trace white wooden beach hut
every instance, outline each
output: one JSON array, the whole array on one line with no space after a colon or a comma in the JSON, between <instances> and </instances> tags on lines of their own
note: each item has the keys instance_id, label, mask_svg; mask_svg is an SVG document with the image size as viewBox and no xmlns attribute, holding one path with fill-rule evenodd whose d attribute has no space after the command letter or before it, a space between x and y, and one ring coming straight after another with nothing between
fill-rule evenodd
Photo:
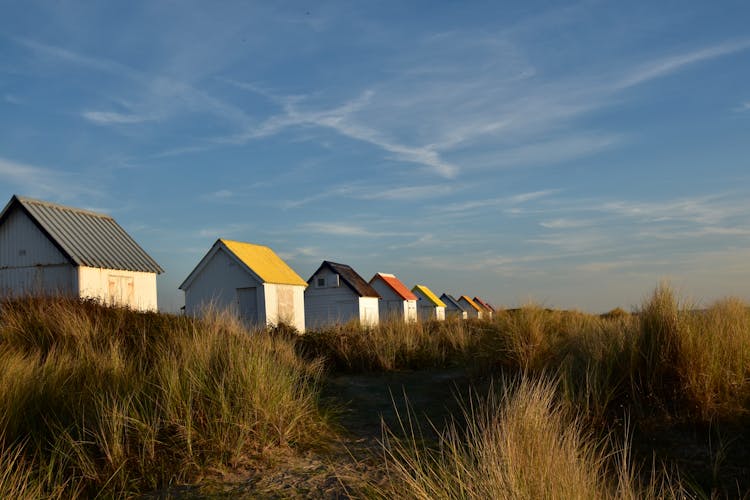
<instances>
[{"instance_id":1,"label":"white wooden beach hut","mask_svg":"<svg viewBox=\"0 0 750 500\"><path fill-rule=\"evenodd\" d=\"M481 307L484 311L484 317L487 319L492 319L494 315L495 311L494 307L487 302L480 298L475 296L473 299L474 302Z\"/></svg>"},{"instance_id":2,"label":"white wooden beach hut","mask_svg":"<svg viewBox=\"0 0 750 500\"><path fill-rule=\"evenodd\" d=\"M427 286L418 284L413 287L412 291L417 297L417 303L418 315L421 321L430 320L436 320L441 321L445 319L446 309L446 304L437 297Z\"/></svg>"},{"instance_id":3,"label":"white wooden beach hut","mask_svg":"<svg viewBox=\"0 0 750 500\"><path fill-rule=\"evenodd\" d=\"M373 326L379 324L379 306L380 296L375 289L348 265L328 261L324 261L308 280L308 287L305 291L305 317L308 328L315 328L337 323L341 324L354 320L359 321L362 325Z\"/></svg>"},{"instance_id":4,"label":"white wooden beach hut","mask_svg":"<svg viewBox=\"0 0 750 500\"><path fill-rule=\"evenodd\" d=\"M0 214L0 297L15 297L32 295L80 297L94 299L109 305L124 306L137 310L157 310L156 275L164 271L111 216L99 213L14 195Z\"/></svg>"},{"instance_id":5,"label":"white wooden beach hut","mask_svg":"<svg viewBox=\"0 0 750 500\"><path fill-rule=\"evenodd\" d=\"M389 319L409 322L413 322L417 321L417 298L395 275L386 273L376 273L371 279L369 283L377 292L381 298L379 302L379 316L381 321Z\"/></svg>"},{"instance_id":6,"label":"white wooden beach hut","mask_svg":"<svg viewBox=\"0 0 750 500\"><path fill-rule=\"evenodd\" d=\"M446 317L457 317L461 319L468 319L468 314L466 309L454 296L444 293L440 296L440 300L445 303L446 307Z\"/></svg>"},{"instance_id":7,"label":"white wooden beach hut","mask_svg":"<svg viewBox=\"0 0 750 500\"><path fill-rule=\"evenodd\" d=\"M467 318L476 318L480 319L484 318L484 313L483 309L470 298L466 295L461 295L458 300L459 304L463 306L467 313Z\"/></svg>"},{"instance_id":8,"label":"white wooden beach hut","mask_svg":"<svg viewBox=\"0 0 750 500\"><path fill-rule=\"evenodd\" d=\"M179 288L185 292L185 313L198 316L208 306L231 310L250 325L273 326L282 323L293 326L301 333L305 331L304 294L307 283L270 248L266 246L224 239L218 239Z\"/></svg>"}]
</instances>

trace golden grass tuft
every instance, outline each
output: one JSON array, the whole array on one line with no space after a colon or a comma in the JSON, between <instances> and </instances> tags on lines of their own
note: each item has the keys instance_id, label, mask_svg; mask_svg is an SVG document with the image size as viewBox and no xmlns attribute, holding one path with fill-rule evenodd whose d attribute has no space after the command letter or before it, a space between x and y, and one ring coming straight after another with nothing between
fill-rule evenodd
<instances>
[{"instance_id":1,"label":"golden grass tuft","mask_svg":"<svg viewBox=\"0 0 750 500\"><path fill-rule=\"evenodd\" d=\"M465 410L466 428L460 428L454 421L440 434L437 446L432 448L422 444L411 417L401 421L401 429L384 429L383 458L389 479L384 485L374 486L375 496L382 498L448 499L459 498L476 499L563 498L590 499L680 498L688 496L677 482L655 475L646 485L641 485L630 462L627 442L613 452L607 452L605 444L594 440L584 429L581 421L572 416L566 407L556 402L556 385L545 379L522 378L518 383L504 386L498 398L492 393L485 400L471 402Z\"/></svg>"},{"instance_id":2,"label":"golden grass tuft","mask_svg":"<svg viewBox=\"0 0 750 500\"><path fill-rule=\"evenodd\" d=\"M61 491L66 498L102 492L124 494L147 491L195 479L204 469L230 467L275 447L312 446L324 439L328 429L318 407L317 382L324 368L320 362L302 360L296 355L292 339L261 331L249 332L230 315L214 312L201 320L103 307L93 303L62 299L30 299L2 304L0 314L0 422L0 450L31 468L26 483L39 485L46 495ZM19 465L19 475L28 473Z\"/></svg>"}]
</instances>

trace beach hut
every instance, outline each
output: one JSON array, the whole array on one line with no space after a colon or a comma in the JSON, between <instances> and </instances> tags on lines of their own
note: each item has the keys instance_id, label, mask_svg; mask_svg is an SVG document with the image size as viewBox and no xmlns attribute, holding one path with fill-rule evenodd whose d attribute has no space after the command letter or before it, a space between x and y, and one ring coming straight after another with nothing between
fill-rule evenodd
<instances>
[{"instance_id":1,"label":"beach hut","mask_svg":"<svg viewBox=\"0 0 750 500\"><path fill-rule=\"evenodd\" d=\"M377 292L381 298L379 302L379 316L381 321L389 319L411 322L417 321L417 296L412 293L394 274L380 273L376 273L371 279L369 283Z\"/></svg>"},{"instance_id":2,"label":"beach hut","mask_svg":"<svg viewBox=\"0 0 750 500\"><path fill-rule=\"evenodd\" d=\"M185 294L185 313L191 315L200 315L206 306L231 310L249 325L272 326L282 323L294 326L300 333L305 331L304 293L307 283L270 248L266 246L224 239L218 239L179 287Z\"/></svg>"},{"instance_id":3,"label":"beach hut","mask_svg":"<svg viewBox=\"0 0 750 500\"><path fill-rule=\"evenodd\" d=\"M415 285L412 290L412 291L417 298L417 309L420 320L444 320L446 313L446 304L442 301L425 285Z\"/></svg>"},{"instance_id":4,"label":"beach hut","mask_svg":"<svg viewBox=\"0 0 750 500\"><path fill-rule=\"evenodd\" d=\"M380 296L375 289L348 265L328 261L324 261L308 280L308 287L305 291L305 317L308 328L319 327L337 323L341 324L354 320L359 321L362 325L373 326L379 323L379 306Z\"/></svg>"},{"instance_id":5,"label":"beach hut","mask_svg":"<svg viewBox=\"0 0 750 500\"><path fill-rule=\"evenodd\" d=\"M476 318L480 319L484 318L484 312L482 307L477 304L470 298L466 294L459 297L458 301L465 309L467 313L468 318Z\"/></svg>"},{"instance_id":6,"label":"beach hut","mask_svg":"<svg viewBox=\"0 0 750 500\"><path fill-rule=\"evenodd\" d=\"M495 311L494 307L487 302L478 297L474 296L473 301L483 309L484 309L484 317L487 319L492 319L494 315Z\"/></svg>"},{"instance_id":7,"label":"beach hut","mask_svg":"<svg viewBox=\"0 0 750 500\"><path fill-rule=\"evenodd\" d=\"M468 314L466 308L455 298L447 293L443 293L440 297L440 299L446 306L445 311L446 317L458 317L462 319L468 319Z\"/></svg>"},{"instance_id":8,"label":"beach hut","mask_svg":"<svg viewBox=\"0 0 750 500\"><path fill-rule=\"evenodd\" d=\"M164 271L111 216L99 213L14 195L0 214L0 297L37 296L65 296L95 299L109 305L124 306L137 310L157 310L156 276Z\"/></svg>"}]
</instances>

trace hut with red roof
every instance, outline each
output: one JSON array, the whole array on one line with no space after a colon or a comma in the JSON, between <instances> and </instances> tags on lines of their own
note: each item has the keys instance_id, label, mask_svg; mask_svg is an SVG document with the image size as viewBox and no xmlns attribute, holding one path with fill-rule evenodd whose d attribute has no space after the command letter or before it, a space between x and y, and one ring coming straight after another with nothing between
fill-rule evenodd
<instances>
[{"instance_id":1,"label":"hut with red roof","mask_svg":"<svg viewBox=\"0 0 750 500\"><path fill-rule=\"evenodd\" d=\"M381 298L379 305L379 314L382 319L391 319L400 320L408 322L417 321L417 298L394 274L380 273L376 273L370 281L370 285L377 291Z\"/></svg>"}]
</instances>

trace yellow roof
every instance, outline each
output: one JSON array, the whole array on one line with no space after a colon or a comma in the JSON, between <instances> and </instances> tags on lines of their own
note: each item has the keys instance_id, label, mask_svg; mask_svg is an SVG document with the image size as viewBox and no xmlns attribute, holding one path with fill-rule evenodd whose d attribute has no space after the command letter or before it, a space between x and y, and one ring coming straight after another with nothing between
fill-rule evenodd
<instances>
[{"instance_id":1,"label":"yellow roof","mask_svg":"<svg viewBox=\"0 0 750 500\"><path fill-rule=\"evenodd\" d=\"M298 285L307 286L307 283L270 248L265 246L223 239L219 239L227 249L228 249L241 261L246 265L266 283Z\"/></svg>"},{"instance_id":2,"label":"yellow roof","mask_svg":"<svg viewBox=\"0 0 750 500\"><path fill-rule=\"evenodd\" d=\"M484 310L484 309L477 305L472 299L465 295L464 295L459 298L465 299L464 300L475 309L480 312Z\"/></svg>"},{"instance_id":3,"label":"yellow roof","mask_svg":"<svg viewBox=\"0 0 750 500\"><path fill-rule=\"evenodd\" d=\"M446 307L445 303L440 300L427 286L421 285L416 285L411 291L417 290L426 297L436 306L441 307Z\"/></svg>"}]
</instances>

